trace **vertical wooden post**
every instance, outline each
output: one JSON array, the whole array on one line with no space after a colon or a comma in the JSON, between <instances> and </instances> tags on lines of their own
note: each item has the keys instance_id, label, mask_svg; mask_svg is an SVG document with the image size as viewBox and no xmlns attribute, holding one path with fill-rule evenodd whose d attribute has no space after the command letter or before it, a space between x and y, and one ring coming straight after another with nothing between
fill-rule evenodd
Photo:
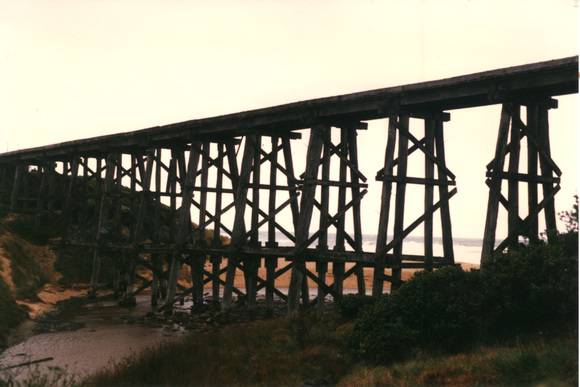
<instances>
[{"instance_id":1,"label":"vertical wooden post","mask_svg":"<svg viewBox=\"0 0 580 387\"><path fill-rule=\"evenodd\" d=\"M66 223L65 230L65 238L68 238L72 221L71 217L73 212L72 209L74 198L73 200L74 195L75 183L78 173L79 161L77 157L73 157L71 163L71 168L66 196L64 208L64 218Z\"/></svg>"},{"instance_id":2,"label":"vertical wooden post","mask_svg":"<svg viewBox=\"0 0 580 387\"><path fill-rule=\"evenodd\" d=\"M538 151L534 142L529 137L538 138L537 132L538 116L538 106L534 104L531 104L526 107L526 114L527 116L526 123L528 135L527 144L527 171L529 176L535 178L538 174ZM530 242L534 243L538 241L539 228L538 223L538 187L536 181L530 181L528 184L528 211L529 215L528 226L528 235Z\"/></svg>"},{"instance_id":3,"label":"vertical wooden post","mask_svg":"<svg viewBox=\"0 0 580 387\"><path fill-rule=\"evenodd\" d=\"M233 140L225 142L226 157L227 157L230 174L230 178L234 194L234 200L237 206L238 202L238 196L237 194L240 187L239 182L240 178L236 156L236 148ZM233 261L235 258L233 253L231 253L227 260L226 275L226 282L224 286L222 309L227 309L231 306L234 281L236 268ZM243 200L245 206L245 195L244 198L240 198L239 200ZM236 227L236 223L234 223L234 228ZM245 229L245 223L242 228ZM243 221L243 216L241 218ZM230 243L231 246L232 241Z\"/></svg>"},{"instance_id":4,"label":"vertical wooden post","mask_svg":"<svg viewBox=\"0 0 580 387\"><path fill-rule=\"evenodd\" d=\"M136 244L140 242L142 238L144 221L146 212L150 199L150 193L151 179L153 170L154 158L153 150L148 150L145 163L140 155L139 161L140 169L144 169L144 174L141 175L141 179L142 189L138 204L133 239L133 244Z\"/></svg>"},{"instance_id":5,"label":"vertical wooden post","mask_svg":"<svg viewBox=\"0 0 580 387\"><path fill-rule=\"evenodd\" d=\"M268 222L268 240L265 247L272 248L278 247L276 240L276 230L275 225L276 217L275 213L276 207L277 164L279 136L271 136L271 143L270 165L269 188L269 195L268 214L271 217ZM275 282L275 272L276 272L278 257L270 257L265 258L266 264L266 280L267 284L265 292L266 294L266 306L269 310L273 308L273 301Z\"/></svg>"},{"instance_id":6,"label":"vertical wooden post","mask_svg":"<svg viewBox=\"0 0 580 387\"><path fill-rule=\"evenodd\" d=\"M162 152L162 148L157 148L155 152L155 196L153 218L153 241L156 243L160 243L160 231L161 223L160 225L161 207L161 174ZM152 272L151 295L151 306L156 308L160 297L160 288L161 276L163 269L160 254L154 253L150 255L153 269Z\"/></svg>"},{"instance_id":7,"label":"vertical wooden post","mask_svg":"<svg viewBox=\"0 0 580 387\"><path fill-rule=\"evenodd\" d=\"M167 184L167 190L170 195L170 223L169 227L171 236L175 239L176 231L175 223L177 216L176 217L177 183L177 168L178 150L172 147ZM169 256L169 264L166 295L164 302L164 306L168 306L168 303L172 303L175 296L175 287L177 283L177 279L181 265L179 258L174 253Z\"/></svg>"},{"instance_id":8,"label":"vertical wooden post","mask_svg":"<svg viewBox=\"0 0 580 387\"><path fill-rule=\"evenodd\" d=\"M178 221L177 230L175 237L175 248L169 274L167 296L164 303L164 307L170 308L173 303L176 291L178 277L181 264L181 257L183 246L189 237L191 218L190 211L193 195L193 190L200 157L200 143L191 142L188 162L186 172L184 167L180 167L181 177L181 194L182 198ZM180 158L183 160L179 165L185 164L184 163L183 151Z\"/></svg>"},{"instance_id":9,"label":"vertical wooden post","mask_svg":"<svg viewBox=\"0 0 580 387\"><path fill-rule=\"evenodd\" d=\"M433 185L427 184L425 185L424 204L425 218L424 225L424 245L425 267L426 271L432 271L433 267L433 213L431 209L433 205ZM425 148L427 152L434 154L434 140L436 129L436 125L435 120L431 117L425 119ZM427 157L425 157L425 176L426 180L434 178L434 163ZM447 179L446 175L444 178Z\"/></svg>"},{"instance_id":10,"label":"vertical wooden post","mask_svg":"<svg viewBox=\"0 0 580 387\"><path fill-rule=\"evenodd\" d=\"M282 137L282 148L286 172L287 183L289 187L290 203L294 232L296 236L298 233L298 225L300 213L299 211L297 183L295 176L290 142L290 138L286 137ZM308 291L308 285L306 276L304 276L302 280L306 285L306 291ZM304 296L309 299L309 293ZM290 296L290 289L289 291L289 298Z\"/></svg>"},{"instance_id":11,"label":"vertical wooden post","mask_svg":"<svg viewBox=\"0 0 580 387\"><path fill-rule=\"evenodd\" d=\"M310 298L308 276L304 275L303 278L302 282L301 299L303 305L309 305ZM304 264L303 269L304 267L304 273L306 273L306 268Z\"/></svg>"},{"instance_id":12,"label":"vertical wooden post","mask_svg":"<svg viewBox=\"0 0 580 387\"><path fill-rule=\"evenodd\" d=\"M315 180L317 176L320 163L320 158L323 144L322 137L324 132L330 129L325 125L316 125L311 130L309 143L307 153L306 167L303 191L300 204L300 212L297 224L296 239L296 252L292 269L288 300L288 309L290 314L294 314L298 311L301 289L304 283L305 263L301 253L306 247L313 210L316 187Z\"/></svg>"},{"instance_id":13,"label":"vertical wooden post","mask_svg":"<svg viewBox=\"0 0 580 387\"><path fill-rule=\"evenodd\" d=\"M542 184L544 200L546 200L544 211L546 227L546 232L549 242L554 242L557 236L556 217L554 195L554 188L551 182L547 182ZM548 106L541 104L539 107L537 131L538 129L538 137L542 147L547 157L551 156L549 135ZM552 178L552 169L545 157L540 158L540 162L542 177L548 178Z\"/></svg>"},{"instance_id":14,"label":"vertical wooden post","mask_svg":"<svg viewBox=\"0 0 580 387\"><path fill-rule=\"evenodd\" d=\"M383 178L378 229L376 247L377 254L375 258L375 266L373 276L373 296L377 297L381 295L383 291L385 263L385 254L380 252L386 247L390 209L391 196L392 190L392 183ZM385 176L392 175L393 169L394 155L397 133L397 115L391 114L389 118L388 129L388 134L383 172Z\"/></svg>"},{"instance_id":15,"label":"vertical wooden post","mask_svg":"<svg viewBox=\"0 0 580 387\"><path fill-rule=\"evenodd\" d=\"M409 116L401 113L399 123L400 133L398 147L398 162L397 171L398 179L396 188L395 207L394 230L393 239L400 239L393 249L392 276L392 289L398 289L401 284L401 261L403 249L403 238L402 238L404 222L404 214L406 187L405 179L407 175L408 138L404 133L408 133L409 123Z\"/></svg>"},{"instance_id":16,"label":"vertical wooden post","mask_svg":"<svg viewBox=\"0 0 580 387\"><path fill-rule=\"evenodd\" d=\"M201 175L200 188L200 206L198 228L199 237L198 241L198 245L203 246L207 246L205 235L206 228L205 226L207 214L207 193L206 189L208 185L209 169L209 160L211 153L211 144L207 141L202 143ZM206 256L204 254L199 256L192 256L192 261L191 270L193 290L193 298L194 306L203 304L203 295L204 277L203 273Z\"/></svg>"},{"instance_id":17,"label":"vertical wooden post","mask_svg":"<svg viewBox=\"0 0 580 387\"><path fill-rule=\"evenodd\" d=\"M519 182L515 176L519 171L520 145L520 128L517 122L520 116L520 105L515 105L512 112L512 122L510 136L510 149L511 147L508 169L509 174L508 185L508 200L509 204L508 219L508 237L511 245L517 245L518 241L519 215Z\"/></svg>"},{"instance_id":18,"label":"vertical wooden post","mask_svg":"<svg viewBox=\"0 0 580 387\"><path fill-rule=\"evenodd\" d=\"M71 167L70 174L65 202L65 212L70 212L73 198L73 194L75 183L78 173L79 161L77 157L73 157L72 161L70 163Z\"/></svg>"},{"instance_id":19,"label":"vertical wooden post","mask_svg":"<svg viewBox=\"0 0 580 387\"><path fill-rule=\"evenodd\" d=\"M148 203L150 199L149 194L154 158L152 151L147 151L146 164L141 154L137 155L133 154L130 155L131 164L130 171L130 179L131 196L130 200L131 206L131 212L134 214L135 218L132 224L131 235L131 244L137 253L126 254L126 266L123 295L121 302L124 305L131 306L136 304L133 286L135 277L136 263L138 256L138 252L137 248L142 238L144 219ZM137 170L139 170L140 178L142 189L140 197L137 198L136 186L137 176Z\"/></svg>"},{"instance_id":20,"label":"vertical wooden post","mask_svg":"<svg viewBox=\"0 0 580 387\"><path fill-rule=\"evenodd\" d=\"M55 208L55 200L57 192L56 181L55 162L49 160L46 166L46 173L48 174L47 185L48 183L47 196L47 209L52 212Z\"/></svg>"},{"instance_id":21,"label":"vertical wooden post","mask_svg":"<svg viewBox=\"0 0 580 387\"><path fill-rule=\"evenodd\" d=\"M328 263L324 261L316 261L316 268L319 279L322 283L326 284L326 277L328 269ZM319 284L317 290L317 306L320 310L324 306L324 302L326 294L326 291Z\"/></svg>"},{"instance_id":22,"label":"vertical wooden post","mask_svg":"<svg viewBox=\"0 0 580 387\"><path fill-rule=\"evenodd\" d=\"M320 216L319 223L320 231L317 248L320 250L328 250L328 225L326 225L326 219L329 215L329 186L326 184L321 184ZM325 144L322 151L321 174L321 179L324 183L330 179L330 148ZM327 129L321 133L324 143L331 142L331 130ZM337 233L337 240L339 238Z\"/></svg>"},{"instance_id":23,"label":"vertical wooden post","mask_svg":"<svg viewBox=\"0 0 580 387\"><path fill-rule=\"evenodd\" d=\"M131 212L133 213L137 205L137 196L136 192L137 180L137 165L141 163L141 155L138 156L132 152L129 156L130 160L130 167L129 172L130 176L130 195L129 199L130 207ZM139 167L141 180L143 180L143 173ZM134 229L131 229L132 233L134 233ZM133 228L134 228L135 224L133 222ZM135 216L135 214L131 215Z\"/></svg>"},{"instance_id":24,"label":"vertical wooden post","mask_svg":"<svg viewBox=\"0 0 580 387\"><path fill-rule=\"evenodd\" d=\"M22 175L24 172L24 166L19 164L14 169L14 178L12 181L12 192L10 195L10 212L15 212L18 208L18 199L20 192L20 187L22 179Z\"/></svg>"},{"instance_id":25,"label":"vertical wooden post","mask_svg":"<svg viewBox=\"0 0 580 387\"><path fill-rule=\"evenodd\" d=\"M270 310L273 308L274 294L273 290L275 286L275 276L277 265L277 258L271 257L265 258L266 274L266 280L267 284L266 289L266 308Z\"/></svg>"},{"instance_id":26,"label":"vertical wooden post","mask_svg":"<svg viewBox=\"0 0 580 387\"><path fill-rule=\"evenodd\" d=\"M435 145L437 158L439 161L437 168L437 174L440 181L439 186L439 196L441 204L440 208L442 237L444 258L446 264L455 264L452 237L452 228L450 215L448 186L446 173L442 166L446 165L445 158L444 144L443 121L437 118L435 126Z\"/></svg>"},{"instance_id":27,"label":"vertical wooden post","mask_svg":"<svg viewBox=\"0 0 580 387\"><path fill-rule=\"evenodd\" d=\"M121 220L121 207L122 185L123 170L122 165L122 153L115 153L112 159L115 166L114 189L112 190L113 198L112 204L113 208L113 214L112 241L119 243L121 240L122 225ZM124 261L126 261L125 253L121 253L114 257L114 282L115 296L117 297L121 296L122 286L122 265Z\"/></svg>"},{"instance_id":28,"label":"vertical wooden post","mask_svg":"<svg viewBox=\"0 0 580 387\"><path fill-rule=\"evenodd\" d=\"M296 188L296 181L294 171L292 155L290 143L290 138L282 138L282 143L284 160L286 172L287 183L289 187L289 192L291 201L290 205L292 214L292 218L295 234L297 231L297 227L299 215L298 192Z\"/></svg>"},{"instance_id":29,"label":"vertical wooden post","mask_svg":"<svg viewBox=\"0 0 580 387\"><path fill-rule=\"evenodd\" d=\"M95 158L96 164L96 169L93 174L93 178L95 179L95 190L94 194L95 200L95 206L93 214L93 218L95 221L95 227L97 227L98 213L99 213L100 203L101 198L104 187L104 180L102 177L102 159L100 155Z\"/></svg>"},{"instance_id":30,"label":"vertical wooden post","mask_svg":"<svg viewBox=\"0 0 580 387\"><path fill-rule=\"evenodd\" d=\"M212 246L215 248L221 247L220 229L221 221L222 199L223 175L223 160L226 154L225 145L221 143L218 143L218 157L216 161L217 172L216 181L215 209L213 234L212 241ZM221 256L212 256L212 273L213 277L212 284L212 299L214 303L219 302L220 283L219 279L221 260L222 262Z\"/></svg>"},{"instance_id":31,"label":"vertical wooden post","mask_svg":"<svg viewBox=\"0 0 580 387\"><path fill-rule=\"evenodd\" d=\"M101 262L99 247L101 239L101 233L104 221L104 217L107 212L107 204L108 202L107 197L111 188L113 181L115 166L113 160L113 154L108 154L106 160L106 168L104 186L100 191L99 206L98 210L95 237L95 242L96 246L93 250L93 256L91 278L90 282L91 286L89 293L89 298L94 298L98 289L98 284L100 276Z\"/></svg>"},{"instance_id":32,"label":"vertical wooden post","mask_svg":"<svg viewBox=\"0 0 580 387\"><path fill-rule=\"evenodd\" d=\"M354 232L355 250L362 252L363 250L361 210L361 201L355 199L361 197L360 189L359 178L351 169L350 174L352 199L354 200L353 209L353 220ZM358 170L358 160L357 129L354 127L350 127L347 133L347 139L348 151L352 165ZM363 267L359 264L356 264L355 274L357 278L357 289L359 295L366 295L366 286Z\"/></svg>"},{"instance_id":33,"label":"vertical wooden post","mask_svg":"<svg viewBox=\"0 0 580 387\"><path fill-rule=\"evenodd\" d=\"M38 191L37 200L35 219L35 228L38 229L41 225L41 218L42 212L45 208L46 198L47 194L48 178L48 173L47 169L48 163L46 160L42 164L38 166L38 171L40 175L41 180Z\"/></svg>"},{"instance_id":34,"label":"vertical wooden post","mask_svg":"<svg viewBox=\"0 0 580 387\"><path fill-rule=\"evenodd\" d=\"M342 214L338 219L338 223L334 250L344 252L345 250L345 213L346 200L347 166L345 159L348 155L347 134L347 129L341 127L340 132L340 145L339 149L340 153L339 176L339 181L341 184L338 189L338 202L337 211ZM333 264L334 286L335 294L340 297L343 292L343 286L345 267L344 261L335 261Z\"/></svg>"},{"instance_id":35,"label":"vertical wooden post","mask_svg":"<svg viewBox=\"0 0 580 387\"><path fill-rule=\"evenodd\" d=\"M254 160L254 154L258 139L256 135L246 135L241 170L237 187L235 197L235 212L234 227L232 233L232 251L228 259L228 263L226 275L226 283L224 289L222 308L227 309L231 307L236 268L238 260L237 254L235 251L239 244L243 242L242 238L245 232L245 213L247 193ZM230 157L230 167L236 164Z\"/></svg>"},{"instance_id":36,"label":"vertical wooden post","mask_svg":"<svg viewBox=\"0 0 580 387\"><path fill-rule=\"evenodd\" d=\"M328 225L326 225L326 219L329 215L329 185L323 184L320 188L321 193L320 200L320 217L319 222L320 234L318 240L318 250L323 251L328 250ZM325 144L331 141L331 128L329 128L320 133L322 134L324 143L322 152L321 171L321 180L325 182L330 179L330 166L331 162L330 155L330 148ZM326 292L322 284L326 284L326 274L328 270L328 263L326 262L320 261L316 263L317 274L322 283L317 284L317 302L319 307L323 307L324 296ZM333 269L333 275L335 275L335 271Z\"/></svg>"},{"instance_id":37,"label":"vertical wooden post","mask_svg":"<svg viewBox=\"0 0 580 387\"><path fill-rule=\"evenodd\" d=\"M48 173L47 169L48 162L44 160L43 164L38 166L38 171L41 176L40 187L39 185L37 200L37 207L36 209L37 213L41 212L45 207L46 197L46 193L48 182Z\"/></svg>"},{"instance_id":38,"label":"vertical wooden post","mask_svg":"<svg viewBox=\"0 0 580 387\"><path fill-rule=\"evenodd\" d=\"M489 257L491 257L494 251L498 212L499 208L499 198L498 194L501 189L501 178L491 178L490 183L490 188L487 207L487 211L482 251L481 264L484 265ZM499 173L503 171L504 163L505 159L504 156L507 143L511 114L513 108L511 104L503 104L502 109L498 135L492 169L492 172Z\"/></svg>"},{"instance_id":39,"label":"vertical wooden post","mask_svg":"<svg viewBox=\"0 0 580 387\"><path fill-rule=\"evenodd\" d=\"M250 245L255 247L260 246L258 226L260 206L259 207L260 195L260 173L261 165L260 161L261 141L261 135L255 135L255 144L253 150L252 181L252 203L251 222ZM256 280L260 257L251 256L253 257L246 257L244 261L244 269L246 288L247 303L250 308L256 305Z\"/></svg>"}]
</instances>

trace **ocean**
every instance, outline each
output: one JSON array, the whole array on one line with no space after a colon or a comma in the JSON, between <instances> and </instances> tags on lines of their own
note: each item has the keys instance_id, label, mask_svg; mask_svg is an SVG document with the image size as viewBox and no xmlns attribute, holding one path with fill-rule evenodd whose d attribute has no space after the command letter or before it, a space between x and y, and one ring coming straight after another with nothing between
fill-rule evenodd
<instances>
[{"instance_id":1,"label":"ocean","mask_svg":"<svg viewBox=\"0 0 580 387\"><path fill-rule=\"evenodd\" d=\"M467 238L455 237L453 241L455 261L461 263L479 264L480 260L482 241L480 238ZM408 236L405 240L403 246L403 254L415 254L419 255L423 254L424 249L422 236ZM375 252L376 246L376 235L368 234L363 234L363 250L366 252ZM441 238L433 237L433 251L435 256L442 256L443 247ZM286 238L282 233L276 232L276 238L279 242L279 246L287 246L292 245L291 241ZM328 233L329 248L332 248L336 235L332 233ZM259 238L263 241L267 240L267 232L261 230Z\"/></svg>"}]
</instances>

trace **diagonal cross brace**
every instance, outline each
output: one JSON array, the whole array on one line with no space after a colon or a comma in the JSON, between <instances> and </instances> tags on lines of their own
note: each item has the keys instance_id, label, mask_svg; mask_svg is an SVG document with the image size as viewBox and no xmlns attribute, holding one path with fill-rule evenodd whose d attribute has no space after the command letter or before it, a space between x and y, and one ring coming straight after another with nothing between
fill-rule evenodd
<instances>
[{"instance_id":1,"label":"diagonal cross brace","mask_svg":"<svg viewBox=\"0 0 580 387\"><path fill-rule=\"evenodd\" d=\"M452 180L455 180L456 176L443 164L439 158L435 156L425 148L424 144L423 144L414 136L409 131L399 124L396 125L399 130L400 134L406 137L425 154L426 158L432 162L437 165L439 171L442 172Z\"/></svg>"},{"instance_id":2,"label":"diagonal cross brace","mask_svg":"<svg viewBox=\"0 0 580 387\"><path fill-rule=\"evenodd\" d=\"M384 255L395 246L397 245L425 220L426 215L424 214L419 217L412 223L408 227L404 229L402 235L394 239L385 246L378 251L376 255ZM429 208L429 212L433 213L439 209L442 204L441 200ZM457 192L457 188L450 191L446 200L447 201L451 199Z\"/></svg>"}]
</instances>

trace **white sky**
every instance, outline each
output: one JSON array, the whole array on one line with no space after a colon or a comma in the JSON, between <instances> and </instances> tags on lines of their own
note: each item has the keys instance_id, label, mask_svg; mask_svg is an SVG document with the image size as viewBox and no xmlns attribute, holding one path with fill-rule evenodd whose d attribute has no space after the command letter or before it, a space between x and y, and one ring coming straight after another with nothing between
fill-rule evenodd
<instances>
[{"instance_id":1,"label":"white sky","mask_svg":"<svg viewBox=\"0 0 580 387\"><path fill-rule=\"evenodd\" d=\"M0 1L0 152L239 111L307 99L442 78L497 68L570 56L578 54L578 10L575 0L518 1L451 1L225 1L221 2L171 1ZM484 181L484 167L493 155L499 118L499 106L450 112L453 117L446 127L448 167L456 173L459 192L451 206L455 236L482 237L487 191ZM560 108L551 112L553 157L564 172L562 190L558 195L557 210L570 208L573 194L577 189L577 157L578 99L576 95L560 98ZM364 204L365 224L377 225L379 186L371 181L383 162L387 123L377 120L360 137L362 152L361 168L372 183ZM305 152L305 144L298 144L295 152ZM373 225L364 232L371 233L377 228ZM506 227L500 224L499 236Z\"/></svg>"}]
</instances>

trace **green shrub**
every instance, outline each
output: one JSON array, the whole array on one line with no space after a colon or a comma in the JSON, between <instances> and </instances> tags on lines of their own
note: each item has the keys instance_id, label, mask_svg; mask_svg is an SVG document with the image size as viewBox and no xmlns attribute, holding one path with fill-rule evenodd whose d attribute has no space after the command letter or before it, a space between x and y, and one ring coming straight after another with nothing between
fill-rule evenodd
<instances>
[{"instance_id":1,"label":"green shrub","mask_svg":"<svg viewBox=\"0 0 580 387\"><path fill-rule=\"evenodd\" d=\"M446 350L458 350L480 335L479 326L481 311L480 275L478 271L464 272L460 266L449 266L433 272L419 272L412 279L402 286L392 298L395 312L407 326L418 332L418 339L422 346Z\"/></svg>"},{"instance_id":2,"label":"green shrub","mask_svg":"<svg viewBox=\"0 0 580 387\"><path fill-rule=\"evenodd\" d=\"M62 217L46 211L38 213L38 216L20 214L9 222L8 227L12 232L29 241L36 244L46 244L52 238L63 236L65 226Z\"/></svg>"},{"instance_id":3,"label":"green shrub","mask_svg":"<svg viewBox=\"0 0 580 387\"><path fill-rule=\"evenodd\" d=\"M16 295L21 298L35 299L37 290L48 281L46 274L36 261L36 257L31 254L17 239L7 239L2 242L2 246L6 251L11 260L11 270L12 280L16 289Z\"/></svg>"},{"instance_id":4,"label":"green shrub","mask_svg":"<svg viewBox=\"0 0 580 387\"><path fill-rule=\"evenodd\" d=\"M65 246L57 249L57 259L54 266L55 270L59 272L62 276L58 283L65 285L69 285L80 282L89 282L92 274L93 254L93 249L80 246ZM100 281L105 283L112 279L114 269L114 265L112 259L109 255L101 254L102 263L101 264Z\"/></svg>"},{"instance_id":5,"label":"green shrub","mask_svg":"<svg viewBox=\"0 0 580 387\"><path fill-rule=\"evenodd\" d=\"M355 355L373 361L388 361L398 359L410 354L411 346L441 350L457 350L470 343L474 337L479 337L479 327L481 304L479 272L464 272L460 267L452 266L433 272L419 272L393 295L382 298L364 312L355 324L349 344Z\"/></svg>"},{"instance_id":6,"label":"green shrub","mask_svg":"<svg viewBox=\"0 0 580 387\"><path fill-rule=\"evenodd\" d=\"M550 321L563 321L577 318L578 310L578 233L569 233L560 236L556 242L548 245L542 244L511 250L507 253L492 257L481 270L483 303L486 328L492 335L509 334L514 331L534 329Z\"/></svg>"},{"instance_id":7,"label":"green shrub","mask_svg":"<svg viewBox=\"0 0 580 387\"><path fill-rule=\"evenodd\" d=\"M454 351L473 345L482 340L493 340L542 329L551 325L577 321L578 311L578 234L573 232L558 236L557 240L549 245L541 243L536 245L513 248L506 254L500 254L490 259L480 271L465 272L459 267L446 267L433 272L419 272L392 295L380 298L360 313L348 341L349 348L355 357L377 362L388 362L402 358L419 349ZM355 306L342 307L347 311L355 311L358 303L352 302Z\"/></svg>"},{"instance_id":8,"label":"green shrub","mask_svg":"<svg viewBox=\"0 0 580 387\"><path fill-rule=\"evenodd\" d=\"M418 336L418 332L413 330L400 318L396 315L395 305L392 301L393 296L385 295L363 311L360 318L356 322L352 332L347 339L348 348L355 358L360 358L377 363L387 363L405 358L411 354L414 347L417 343Z\"/></svg>"},{"instance_id":9,"label":"green shrub","mask_svg":"<svg viewBox=\"0 0 580 387\"><path fill-rule=\"evenodd\" d=\"M374 298L370 296L353 294L348 294L339 299L336 306L339 313L344 317L351 319L357 317L361 312L363 310L374 302Z\"/></svg>"}]
</instances>

